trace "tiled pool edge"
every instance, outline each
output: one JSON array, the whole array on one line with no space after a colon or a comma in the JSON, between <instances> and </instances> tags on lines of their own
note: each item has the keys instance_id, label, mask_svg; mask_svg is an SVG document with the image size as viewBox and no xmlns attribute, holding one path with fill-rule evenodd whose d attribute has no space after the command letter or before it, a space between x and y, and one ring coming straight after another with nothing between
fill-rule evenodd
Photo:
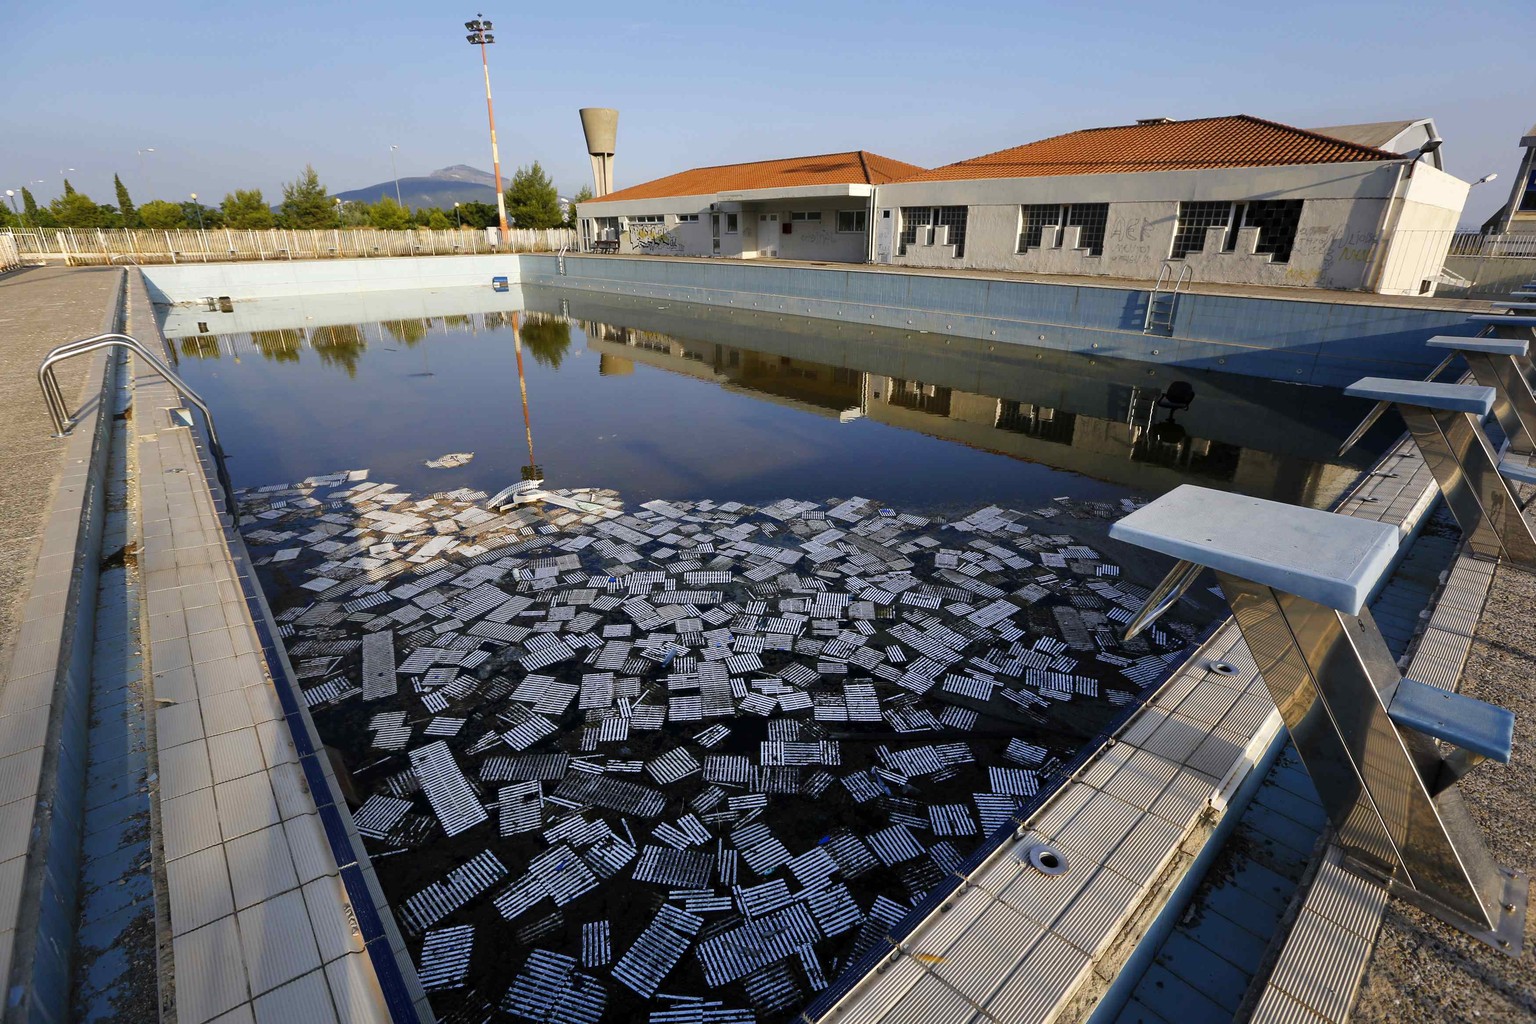
<instances>
[{"instance_id":1,"label":"tiled pool edge","mask_svg":"<svg viewBox=\"0 0 1536 1024\"><path fill-rule=\"evenodd\" d=\"M1249 376L1339 387L1367 374L1421 376L1435 361L1421 343L1433 335L1470 333L1464 311L1392 304L1331 301L1325 296L1247 296L1191 292L1182 296L1172 335L1146 332L1142 314L1149 290L1128 285L1015 280L982 274L957 276L911 273L888 267L837 265L824 267L744 261L512 254L403 260L359 259L273 264L218 264L145 267L156 301L178 303L225 295L237 301L282 295L377 291L390 288L489 288L491 276L505 276L513 288L526 284L699 303L724 310L753 310L915 331L972 342L1045 348L1173 366L1201 367Z\"/></svg>"},{"instance_id":2,"label":"tiled pool edge","mask_svg":"<svg viewBox=\"0 0 1536 1024\"><path fill-rule=\"evenodd\" d=\"M331 1019L319 1009L334 1007L334 1020L430 1021L431 1012L303 705L294 699L291 670L274 633L242 544L215 488L201 426L191 430L168 418L183 403L167 383L140 367L134 385L150 638L156 691L161 823L166 840L159 862L168 892L177 1020L187 1024L247 1003L293 1008L303 1020ZM169 357L140 274L129 287L134 330L146 346ZM292 978L282 950L269 947L274 926L283 931L282 941L317 952L319 962ZM244 907L239 865L289 880ZM255 821L238 805L247 801L270 808L277 820ZM228 762L245 738L244 753L257 753L257 770ZM198 633L193 619L222 626ZM201 585L198 597L175 597ZM227 648L235 657L209 661Z\"/></svg>"},{"instance_id":3,"label":"tiled pool edge","mask_svg":"<svg viewBox=\"0 0 1536 1024\"><path fill-rule=\"evenodd\" d=\"M79 411L79 423L66 440L64 469L53 496L42 547L0 698L0 804L19 810L9 815L0 840L0 902L13 909L14 919L0 921L0 962L6 967L5 1019L52 1021L68 1018L84 807L91 668L95 641L96 594L105 514L105 471L109 454L111 418L103 415L118 382L115 361L99 354L92 358L87 380L99 385L95 399ZM102 322L102 331L117 330L122 317L123 283L120 277Z\"/></svg>"},{"instance_id":4,"label":"tiled pool edge","mask_svg":"<svg viewBox=\"0 0 1536 1024\"><path fill-rule=\"evenodd\" d=\"M931 1020L1086 1021L1150 926L1169 909L1185 875L1227 816L1228 802L1283 738L1283 724L1234 621L1228 617L1106 744L1083 751L1076 770L1036 808L1018 817L1016 831L994 850L990 842L951 876L949 885L918 907L886 937L886 945L845 974L798 1018L805 1024L880 1020L900 1006L909 1011L917 999ZM1340 513L1397 524L1402 535L1414 533L1432 507L1439 491L1411 439L1404 436L1335 506ZM1073 864L1089 864L1072 888L1034 870L1020 855L1041 839L1055 843ZM1209 666L1222 659L1238 669L1237 675L1215 674Z\"/></svg>"}]
</instances>

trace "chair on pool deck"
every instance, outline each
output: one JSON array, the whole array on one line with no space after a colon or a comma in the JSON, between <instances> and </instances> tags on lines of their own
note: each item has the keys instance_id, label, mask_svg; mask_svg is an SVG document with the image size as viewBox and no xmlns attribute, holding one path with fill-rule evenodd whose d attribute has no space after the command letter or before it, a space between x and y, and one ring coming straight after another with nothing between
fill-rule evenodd
<instances>
[{"instance_id":1,"label":"chair on pool deck","mask_svg":"<svg viewBox=\"0 0 1536 1024\"><path fill-rule=\"evenodd\" d=\"M1494 406L1496 394L1492 387L1370 377L1359 380L1344 390L1344 394L1393 404L1401 414L1473 553L1488 558L1502 558L1536 572L1536 540L1508 480L1521 470L1514 460L1503 466L1481 425Z\"/></svg>"},{"instance_id":2,"label":"chair on pool deck","mask_svg":"<svg viewBox=\"0 0 1536 1024\"><path fill-rule=\"evenodd\" d=\"M1536 398L1528 381L1532 363L1528 357L1529 342L1523 339L1488 337L1463 337L1435 336L1426 343L1428 347L1456 353L1465 360L1477 384L1495 389L1493 413L1510 442L1510 451L1526 455L1536 453Z\"/></svg>"},{"instance_id":3,"label":"chair on pool deck","mask_svg":"<svg viewBox=\"0 0 1536 1024\"><path fill-rule=\"evenodd\" d=\"M1396 891L1486 940L1519 946L1522 914L1504 910L1506 903L1524 907L1524 885L1494 863L1454 784L1485 758L1508 763L1515 716L1505 709L1403 678L1364 603L1392 568L1400 537L1390 525L1185 484L1116 523L1109 536L1180 560L1127 627L1127 638L1147 627L1187 590L1205 567L1212 568L1343 846L1357 867L1387 880ZM1444 754L1435 740L1455 746Z\"/></svg>"}]
</instances>

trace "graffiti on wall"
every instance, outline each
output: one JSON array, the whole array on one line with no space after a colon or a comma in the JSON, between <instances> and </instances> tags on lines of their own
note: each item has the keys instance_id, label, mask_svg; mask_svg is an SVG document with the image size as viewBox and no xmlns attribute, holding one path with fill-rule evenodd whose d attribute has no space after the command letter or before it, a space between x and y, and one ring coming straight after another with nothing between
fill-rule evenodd
<instances>
[{"instance_id":1,"label":"graffiti on wall","mask_svg":"<svg viewBox=\"0 0 1536 1024\"><path fill-rule=\"evenodd\" d=\"M634 227L631 232L631 243L635 251L649 254L682 255L685 249L676 234L661 227Z\"/></svg>"}]
</instances>

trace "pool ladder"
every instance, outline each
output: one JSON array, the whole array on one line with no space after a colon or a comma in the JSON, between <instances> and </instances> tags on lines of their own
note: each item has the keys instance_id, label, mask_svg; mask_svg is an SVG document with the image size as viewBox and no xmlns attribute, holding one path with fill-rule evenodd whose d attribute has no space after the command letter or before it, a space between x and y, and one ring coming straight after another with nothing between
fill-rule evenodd
<instances>
[{"instance_id":1,"label":"pool ladder","mask_svg":"<svg viewBox=\"0 0 1536 1024\"><path fill-rule=\"evenodd\" d=\"M214 458L215 469L232 521L238 523L238 511L222 448L210 409L201 397L183 381L162 361L131 336L118 333L108 333L64 343L51 350L43 360L38 371L39 384L55 428L55 437L66 437L78 422L71 415L53 369L55 364L72 357L105 348L125 348L142 359L177 390L179 394L202 412L207 427L210 451Z\"/></svg>"},{"instance_id":2,"label":"pool ladder","mask_svg":"<svg viewBox=\"0 0 1536 1024\"><path fill-rule=\"evenodd\" d=\"M1179 296L1192 278L1192 268L1185 262L1174 280L1172 264L1164 261L1149 295L1143 329L1144 334L1158 333L1167 336L1172 336ZM1169 290L1166 285L1173 279L1173 287Z\"/></svg>"}]
</instances>

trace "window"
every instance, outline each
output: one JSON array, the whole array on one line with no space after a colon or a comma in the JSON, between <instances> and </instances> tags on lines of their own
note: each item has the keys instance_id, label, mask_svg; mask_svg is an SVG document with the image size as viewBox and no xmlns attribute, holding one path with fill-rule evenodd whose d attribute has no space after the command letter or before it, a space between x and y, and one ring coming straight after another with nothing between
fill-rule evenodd
<instances>
[{"instance_id":1,"label":"window","mask_svg":"<svg viewBox=\"0 0 1536 1024\"><path fill-rule=\"evenodd\" d=\"M595 219L597 235L595 240L610 241L617 241L620 222L618 217L600 217Z\"/></svg>"},{"instance_id":2,"label":"window","mask_svg":"<svg viewBox=\"0 0 1536 1024\"><path fill-rule=\"evenodd\" d=\"M700 220L698 212L689 214L679 214L675 216L678 223L696 223Z\"/></svg>"},{"instance_id":3,"label":"window","mask_svg":"<svg viewBox=\"0 0 1536 1024\"><path fill-rule=\"evenodd\" d=\"M841 233L863 232L867 230L867 210L855 210L853 211L838 211L837 216L837 223L836 230Z\"/></svg>"},{"instance_id":4,"label":"window","mask_svg":"<svg viewBox=\"0 0 1536 1024\"><path fill-rule=\"evenodd\" d=\"M947 228L947 244L955 247L954 257L959 258L963 256L967 219L967 206L948 206L944 207L902 207L901 212L901 231L898 255L905 255L909 244L918 243L918 234L922 230L924 246L941 237L935 229L931 234L928 229Z\"/></svg>"},{"instance_id":5,"label":"window","mask_svg":"<svg viewBox=\"0 0 1536 1024\"><path fill-rule=\"evenodd\" d=\"M665 222L665 215L641 215L627 217L631 227L638 226L662 226Z\"/></svg>"},{"instance_id":6,"label":"window","mask_svg":"<svg viewBox=\"0 0 1536 1024\"><path fill-rule=\"evenodd\" d=\"M791 212L791 220L797 222L805 222L814 221L819 222L822 218L822 213L818 211Z\"/></svg>"},{"instance_id":7,"label":"window","mask_svg":"<svg viewBox=\"0 0 1536 1024\"><path fill-rule=\"evenodd\" d=\"M1518 212L1531 212L1536 211L1536 168L1532 168L1522 195L1518 201Z\"/></svg>"},{"instance_id":8,"label":"window","mask_svg":"<svg viewBox=\"0 0 1536 1024\"><path fill-rule=\"evenodd\" d=\"M1045 247L1055 248L1056 242L1054 231L1049 241L1042 241L1046 227L1061 224L1061 207L1056 204L1032 204L1021 207L1022 227L1019 240L1018 251L1022 253L1029 249Z\"/></svg>"},{"instance_id":9,"label":"window","mask_svg":"<svg viewBox=\"0 0 1536 1024\"><path fill-rule=\"evenodd\" d=\"M1303 204L1303 200L1275 200L1271 201L1251 201L1245 205L1244 226L1257 227L1259 232L1255 253L1270 256L1272 262L1281 263L1289 262L1296 236Z\"/></svg>"},{"instance_id":10,"label":"window","mask_svg":"<svg viewBox=\"0 0 1536 1024\"><path fill-rule=\"evenodd\" d=\"M725 216L725 229L726 233L737 233L739 230L739 215L735 213L727 213Z\"/></svg>"},{"instance_id":11,"label":"window","mask_svg":"<svg viewBox=\"0 0 1536 1024\"><path fill-rule=\"evenodd\" d=\"M1190 253L1203 251L1207 228L1224 228L1223 252L1237 252L1240 229L1258 228L1255 254L1269 256L1272 263L1288 263L1294 245L1303 205L1302 200L1253 200L1245 202L1180 202L1178 221L1170 258L1181 259Z\"/></svg>"},{"instance_id":12,"label":"window","mask_svg":"<svg viewBox=\"0 0 1536 1024\"><path fill-rule=\"evenodd\" d=\"M1078 248L1087 250L1090 256L1102 256L1107 222L1108 203L1087 203L1085 204L1071 204L1068 208L1066 226L1079 227Z\"/></svg>"},{"instance_id":13,"label":"window","mask_svg":"<svg viewBox=\"0 0 1536 1024\"><path fill-rule=\"evenodd\" d=\"M1207 228L1229 228L1233 204L1229 202L1180 202L1177 223L1170 255L1170 259L1184 259L1189 253L1203 251Z\"/></svg>"}]
</instances>

